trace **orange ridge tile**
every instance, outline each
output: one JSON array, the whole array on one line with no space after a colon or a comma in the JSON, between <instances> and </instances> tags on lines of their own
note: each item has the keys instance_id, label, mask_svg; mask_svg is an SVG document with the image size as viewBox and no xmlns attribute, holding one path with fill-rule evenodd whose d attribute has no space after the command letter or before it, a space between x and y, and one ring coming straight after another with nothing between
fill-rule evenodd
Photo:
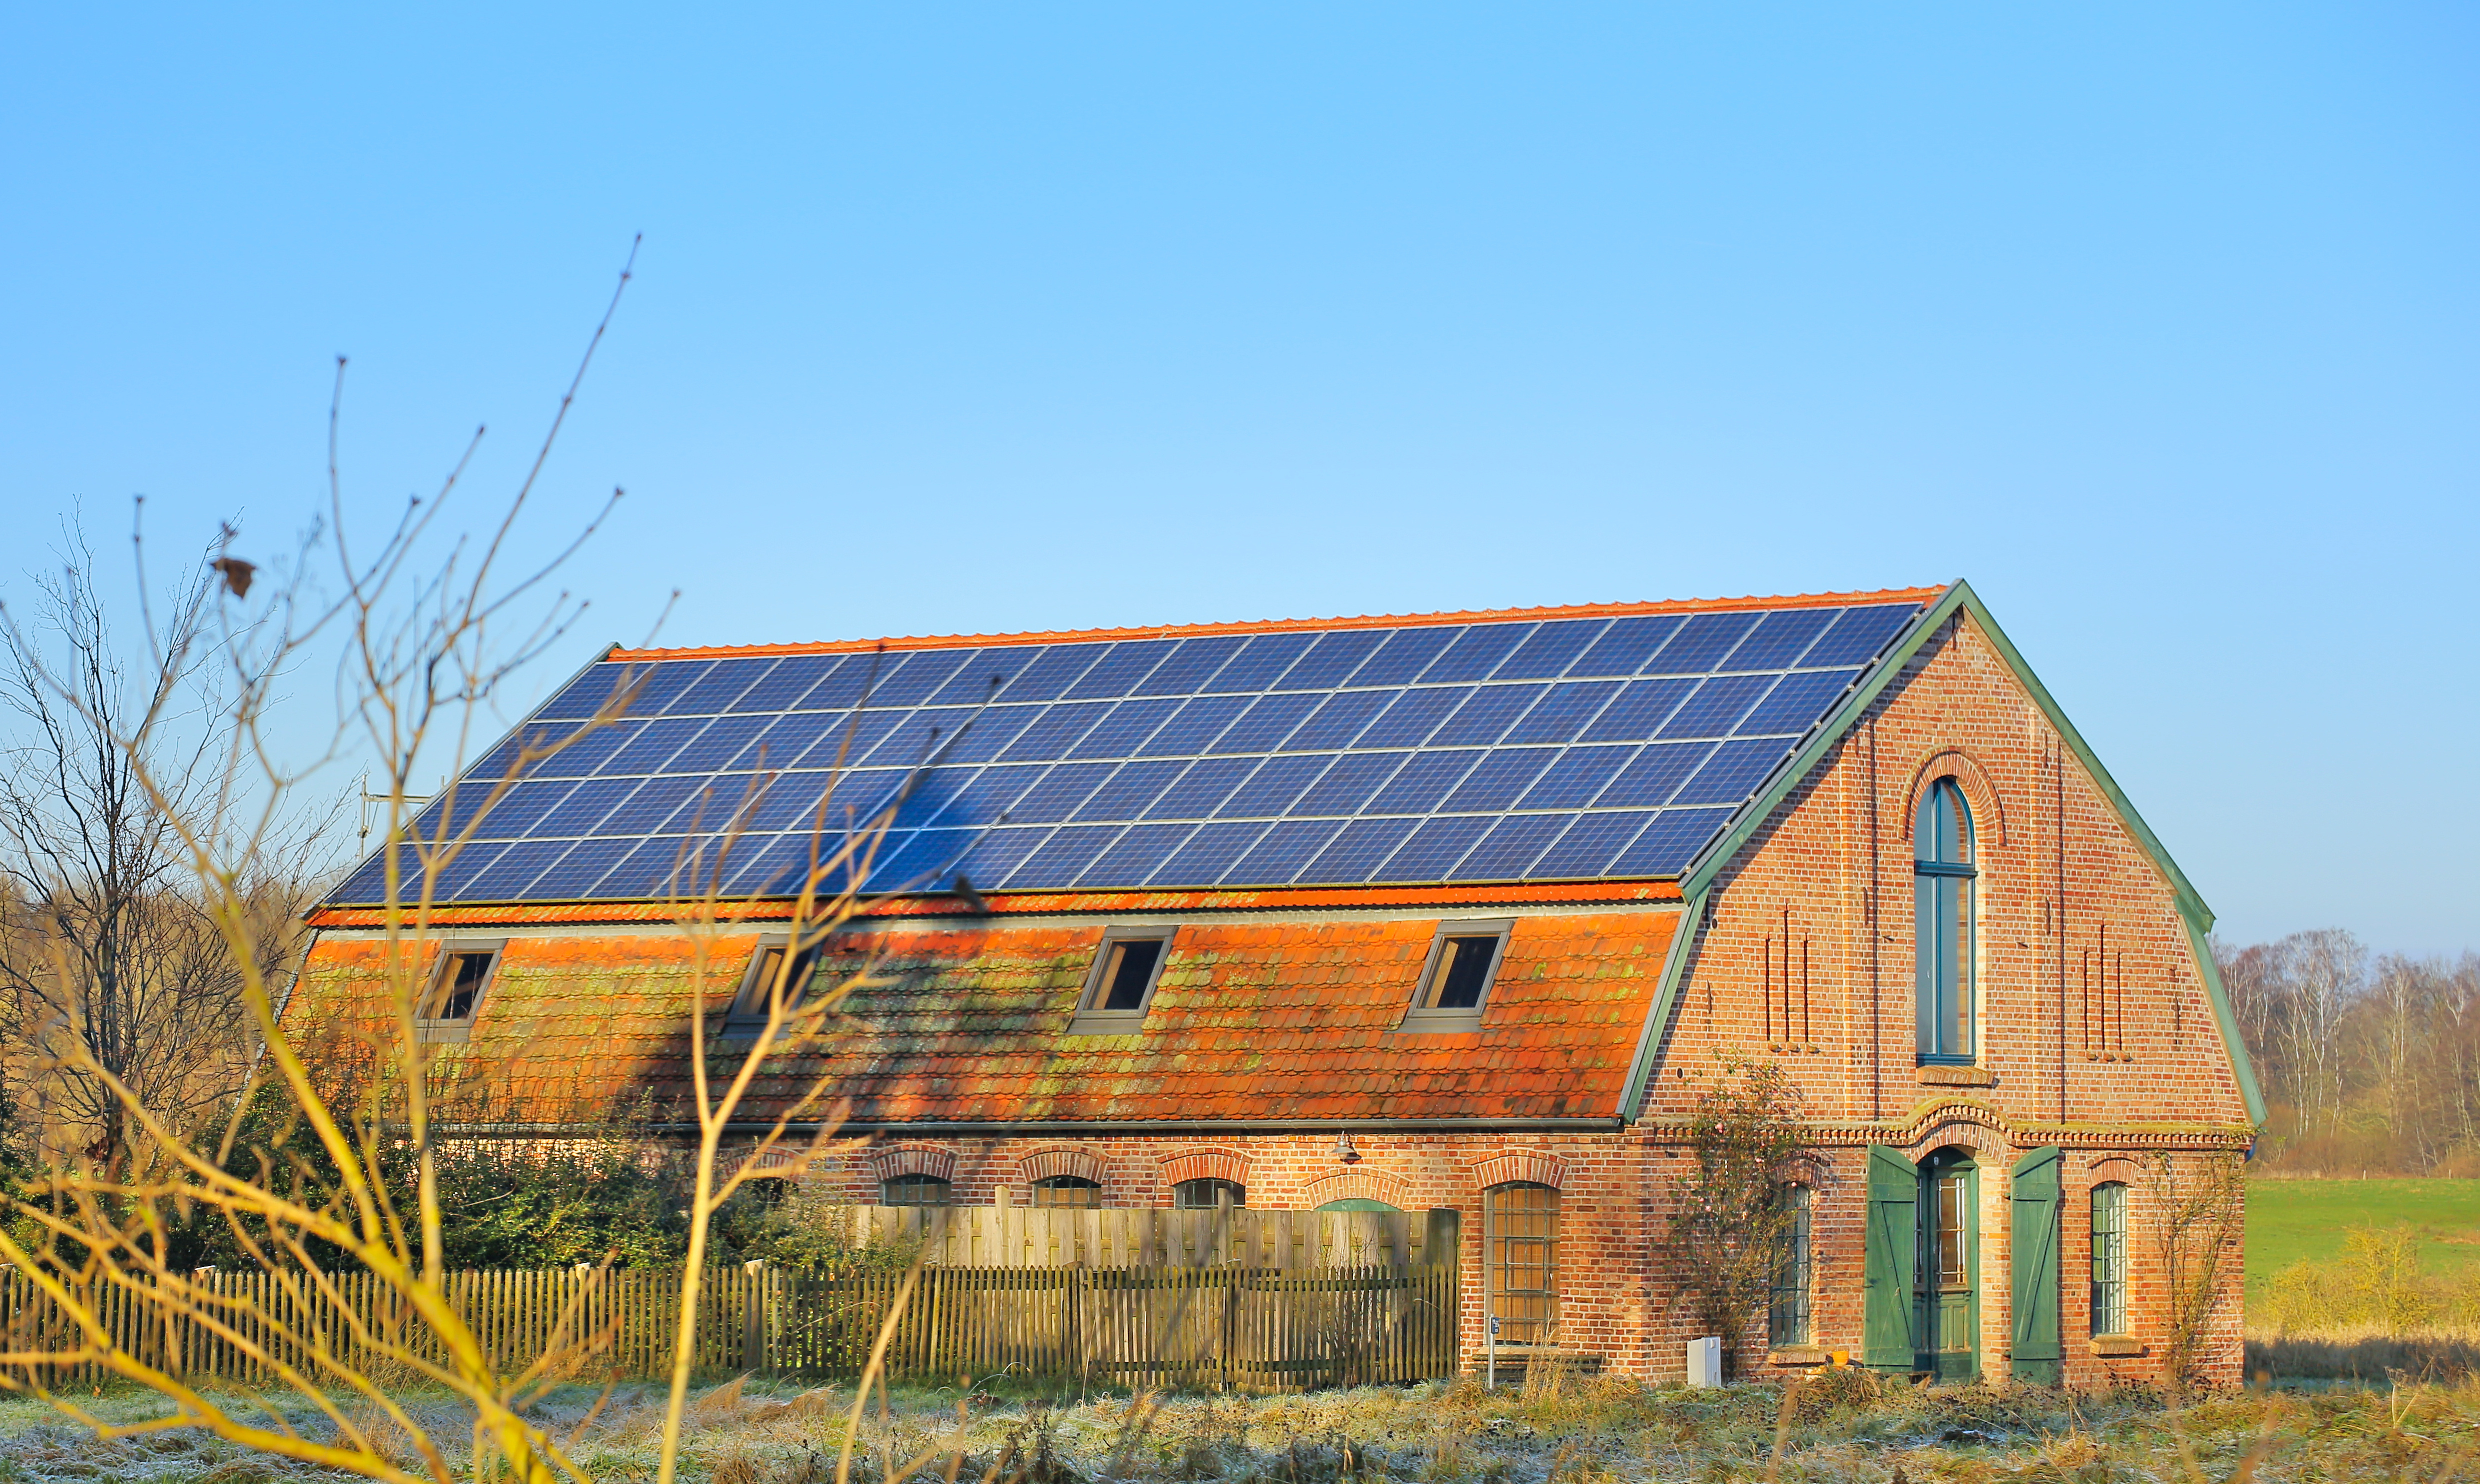
<instances>
[{"instance_id":1,"label":"orange ridge tile","mask_svg":"<svg viewBox=\"0 0 2480 1484\"><path fill-rule=\"evenodd\" d=\"M964 647L981 648L1091 641L1427 626L1497 621L1542 621L1574 617L1616 616L1932 602L1947 590L1942 586L1850 592L1604 603L1408 614L1342 616L989 635L913 636L869 639L669 648L611 649L602 658L615 662L674 661L714 657L758 658L786 655Z\"/></svg>"}]
</instances>

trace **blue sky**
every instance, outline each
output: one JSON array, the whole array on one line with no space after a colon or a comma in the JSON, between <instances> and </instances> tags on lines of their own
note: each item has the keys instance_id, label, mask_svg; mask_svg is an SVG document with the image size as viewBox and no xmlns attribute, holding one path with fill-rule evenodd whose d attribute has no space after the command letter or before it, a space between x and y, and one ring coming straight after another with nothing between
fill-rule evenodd
<instances>
[{"instance_id":1,"label":"blue sky","mask_svg":"<svg viewBox=\"0 0 2480 1484\"><path fill-rule=\"evenodd\" d=\"M0 431L13 592L73 504L116 538L139 491L159 542L200 540L228 513L275 550L321 500L331 357L350 353L346 477L363 519L436 482L477 423L494 430L476 470L476 515L519 477L635 233L640 270L549 476L530 532L546 544L620 483L624 512L568 574L594 615L539 674L548 687L607 639L640 640L675 587L666 643L748 642L1892 586L1971 579L2238 939L2341 924L2394 950L2479 948L2473 596L2480 397L2480 13L2466 7L1072 7L22 11L0 53Z\"/></svg>"}]
</instances>

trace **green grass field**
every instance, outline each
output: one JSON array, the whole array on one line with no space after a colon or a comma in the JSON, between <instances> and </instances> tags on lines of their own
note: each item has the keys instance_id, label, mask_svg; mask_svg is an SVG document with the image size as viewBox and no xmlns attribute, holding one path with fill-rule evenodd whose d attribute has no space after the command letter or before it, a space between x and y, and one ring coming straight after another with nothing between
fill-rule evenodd
<instances>
[{"instance_id":1,"label":"green grass field","mask_svg":"<svg viewBox=\"0 0 2480 1484\"><path fill-rule=\"evenodd\" d=\"M2480 1262L2480 1180L2418 1179L2369 1180L2260 1180L2249 1182L2245 1267L2249 1292L2257 1292L2273 1274L2304 1259L2319 1259L2340 1253L2346 1232L2356 1225L2409 1226L2420 1233L2423 1261L2435 1271Z\"/></svg>"}]
</instances>

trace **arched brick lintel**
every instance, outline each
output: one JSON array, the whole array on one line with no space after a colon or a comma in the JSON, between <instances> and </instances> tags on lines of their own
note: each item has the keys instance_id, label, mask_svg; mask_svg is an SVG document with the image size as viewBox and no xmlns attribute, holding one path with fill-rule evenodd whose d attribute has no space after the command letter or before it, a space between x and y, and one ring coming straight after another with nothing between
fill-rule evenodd
<instances>
[{"instance_id":1,"label":"arched brick lintel","mask_svg":"<svg viewBox=\"0 0 2480 1484\"><path fill-rule=\"evenodd\" d=\"M1920 802L1930 786L1942 779L1952 779L1970 803L1977 843L2007 846L2007 820L2002 798L1986 768L1960 748L1947 747L1931 754L1915 772L1900 821L1901 838L1911 842Z\"/></svg>"},{"instance_id":2,"label":"arched brick lintel","mask_svg":"<svg viewBox=\"0 0 2480 1484\"><path fill-rule=\"evenodd\" d=\"M1216 1179L1227 1181L1245 1187L1248 1184L1250 1162L1246 1157L1232 1151L1208 1149L1189 1151L1162 1159L1161 1176L1164 1185L1171 1186L1199 1179Z\"/></svg>"},{"instance_id":3,"label":"arched brick lintel","mask_svg":"<svg viewBox=\"0 0 2480 1484\"><path fill-rule=\"evenodd\" d=\"M952 1181L956 1158L953 1149L921 1145L901 1145L874 1151L869 1157L874 1173L881 1182L907 1175L926 1175L944 1181Z\"/></svg>"},{"instance_id":4,"label":"arched brick lintel","mask_svg":"<svg viewBox=\"0 0 2480 1484\"><path fill-rule=\"evenodd\" d=\"M1567 1166L1563 1159L1546 1151L1533 1150L1508 1150L1472 1167L1476 1185L1485 1189L1507 1184L1529 1184L1563 1188Z\"/></svg>"},{"instance_id":5,"label":"arched brick lintel","mask_svg":"<svg viewBox=\"0 0 2480 1484\"><path fill-rule=\"evenodd\" d=\"M1409 1210L1409 1185L1399 1177L1380 1171L1347 1170L1322 1177L1308 1184L1303 1191L1304 1205L1312 1210L1332 1202L1344 1200L1368 1200L1381 1202L1401 1210Z\"/></svg>"},{"instance_id":6,"label":"arched brick lintel","mask_svg":"<svg viewBox=\"0 0 2480 1484\"><path fill-rule=\"evenodd\" d=\"M1063 1147L1036 1150L1022 1157L1018 1163L1022 1184L1028 1187L1042 1180L1060 1177L1071 1177L1104 1184L1105 1165L1103 1160L1086 1150Z\"/></svg>"}]
</instances>

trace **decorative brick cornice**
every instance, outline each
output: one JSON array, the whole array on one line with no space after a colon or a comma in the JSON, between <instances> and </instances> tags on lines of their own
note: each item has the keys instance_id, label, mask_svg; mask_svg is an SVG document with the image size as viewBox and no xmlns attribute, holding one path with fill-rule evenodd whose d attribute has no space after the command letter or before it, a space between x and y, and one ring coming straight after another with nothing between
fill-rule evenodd
<instances>
[{"instance_id":1,"label":"decorative brick cornice","mask_svg":"<svg viewBox=\"0 0 2480 1484\"><path fill-rule=\"evenodd\" d=\"M1559 1156L1540 1150L1517 1149L1503 1152L1471 1167L1477 1185L1485 1189L1508 1184L1527 1184L1563 1188L1567 1162Z\"/></svg>"},{"instance_id":2,"label":"decorative brick cornice","mask_svg":"<svg viewBox=\"0 0 2480 1484\"><path fill-rule=\"evenodd\" d=\"M1380 1202L1403 1210L1409 1210L1410 1186L1402 1178L1382 1171L1354 1169L1335 1172L1310 1182L1303 1190L1304 1203L1311 1209L1341 1200L1367 1200Z\"/></svg>"},{"instance_id":3,"label":"decorative brick cornice","mask_svg":"<svg viewBox=\"0 0 2480 1484\"><path fill-rule=\"evenodd\" d=\"M942 1180L952 1180L956 1157L952 1149L936 1146L909 1144L885 1148L872 1152L869 1158L873 1170L881 1182L907 1175L926 1175Z\"/></svg>"},{"instance_id":4,"label":"decorative brick cornice","mask_svg":"<svg viewBox=\"0 0 2480 1484\"><path fill-rule=\"evenodd\" d=\"M1024 1185L1029 1187L1041 1180L1061 1177L1071 1177L1102 1184L1106 1167L1104 1161L1087 1150L1063 1146L1037 1150L1022 1156L1019 1161L1020 1176Z\"/></svg>"},{"instance_id":5,"label":"decorative brick cornice","mask_svg":"<svg viewBox=\"0 0 2480 1484\"><path fill-rule=\"evenodd\" d=\"M2054 1146L2069 1150L2124 1152L2149 1150L2244 1153L2255 1136L2250 1129L2210 1125L2062 1125L2013 1118L1976 1099L1946 1098L1924 1104L1903 1117L1879 1121L1818 1121L1802 1126L1807 1142L1821 1148L1848 1148L1874 1145L1907 1148L1925 1144L1932 1135L1966 1127L1988 1130L2016 1149ZM1685 1119L1646 1119L1640 1126L1652 1147L1685 1147L1692 1141L1692 1129Z\"/></svg>"},{"instance_id":6,"label":"decorative brick cornice","mask_svg":"<svg viewBox=\"0 0 2480 1484\"><path fill-rule=\"evenodd\" d=\"M1229 1150L1207 1149L1187 1151L1161 1160L1161 1177L1166 1187L1200 1179L1217 1179L1247 1186L1251 1161L1244 1156Z\"/></svg>"}]
</instances>

